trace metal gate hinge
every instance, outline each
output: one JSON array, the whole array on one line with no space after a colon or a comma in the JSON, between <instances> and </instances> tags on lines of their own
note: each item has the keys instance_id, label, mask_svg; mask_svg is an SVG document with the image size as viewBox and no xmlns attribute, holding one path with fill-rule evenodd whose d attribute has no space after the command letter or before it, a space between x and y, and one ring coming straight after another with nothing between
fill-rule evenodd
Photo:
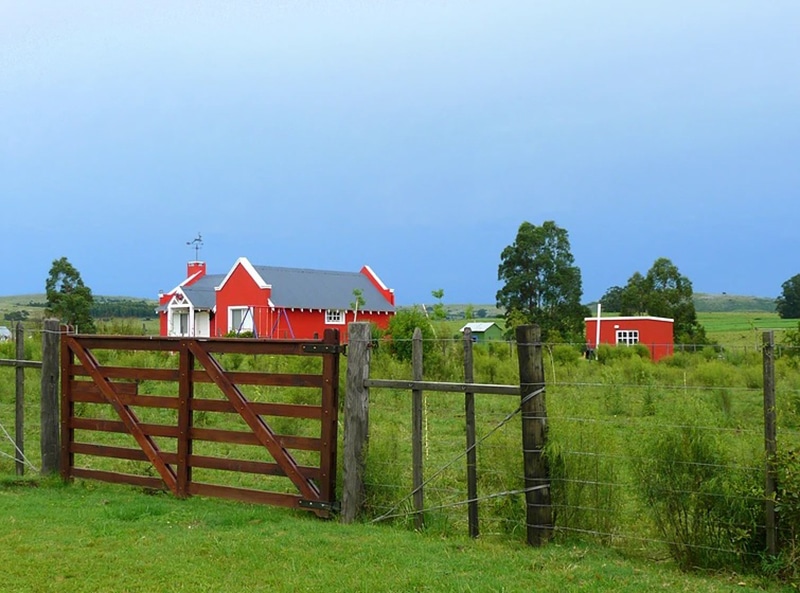
<instances>
[{"instance_id":1,"label":"metal gate hinge","mask_svg":"<svg viewBox=\"0 0 800 593\"><path fill-rule=\"evenodd\" d=\"M330 502L302 499L301 499L297 502L301 508L319 510L323 510L336 513L340 511L341 506L339 501Z\"/></svg>"}]
</instances>

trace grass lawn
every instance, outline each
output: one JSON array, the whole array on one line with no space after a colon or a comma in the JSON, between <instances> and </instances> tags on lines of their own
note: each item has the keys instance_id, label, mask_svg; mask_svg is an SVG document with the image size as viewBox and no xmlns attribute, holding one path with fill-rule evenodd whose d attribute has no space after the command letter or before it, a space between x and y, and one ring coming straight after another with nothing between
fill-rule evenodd
<instances>
[{"instance_id":1,"label":"grass lawn","mask_svg":"<svg viewBox=\"0 0 800 593\"><path fill-rule=\"evenodd\" d=\"M349 526L282 509L199 498L179 500L165 494L148 494L137 489L85 482L65 486L56 480L35 486L6 479L0 486L0 561L3 567L0 583L1 591L28 592L67 591L165 592L262 591L617 591L791 591L789 587L737 575L681 573L663 558L630 558L606 548L587 544L552 544L538 550L513 542L434 536L393 527L362 524Z\"/></svg>"}]
</instances>

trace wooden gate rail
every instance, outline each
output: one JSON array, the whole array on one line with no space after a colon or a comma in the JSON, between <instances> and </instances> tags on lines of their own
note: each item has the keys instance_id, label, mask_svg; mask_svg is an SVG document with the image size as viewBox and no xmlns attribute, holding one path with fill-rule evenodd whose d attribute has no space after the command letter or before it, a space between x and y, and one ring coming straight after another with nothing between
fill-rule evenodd
<instances>
[{"instance_id":1,"label":"wooden gate rail","mask_svg":"<svg viewBox=\"0 0 800 593\"><path fill-rule=\"evenodd\" d=\"M338 330L327 330L321 341L286 340L165 338L71 335L62 335L61 472L65 479L79 477L160 489L169 489L175 496L206 495L313 510L319 516L327 516L338 506L335 497L339 356L341 350ZM322 358L322 374L298 374L224 370L217 355L235 353L251 355L312 356ZM298 493L273 492L221 484L202 483L192 479L193 467L287 478ZM144 368L101 365L92 351L98 350L169 352L177 354L177 368ZM240 389L242 385L309 388L320 391L320 405L250 401ZM157 477L75 466L75 455L146 462L156 471ZM247 460L194 454L194 441L257 446L264 450L265 460ZM264 417L286 417L320 422L318 436L279 435ZM249 431L193 426L196 411L239 415ZM75 430L91 433L118 433L132 436L139 448L75 441ZM144 407L177 411L177 425L142 422L135 411ZM76 413L75 403L110 405L117 419L88 418ZM178 396L138 393L143 380L178 384ZM195 384L215 384L223 399L194 398ZM320 464L314 467L298 463L292 451L318 452ZM174 439L174 450L163 450L156 438Z\"/></svg>"}]
</instances>

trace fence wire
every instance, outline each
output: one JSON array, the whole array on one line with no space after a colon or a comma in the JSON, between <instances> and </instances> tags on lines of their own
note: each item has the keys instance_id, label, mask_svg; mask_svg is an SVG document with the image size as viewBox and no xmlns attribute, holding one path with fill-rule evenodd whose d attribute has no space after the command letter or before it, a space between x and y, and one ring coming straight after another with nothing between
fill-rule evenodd
<instances>
[{"instance_id":1,"label":"fence wire","mask_svg":"<svg viewBox=\"0 0 800 593\"><path fill-rule=\"evenodd\" d=\"M555 537L595 538L619 547L648 546L652 555L667 555L669 550L689 550L693 556L714 554L751 562L763 556L765 463L762 388L683 382L676 385L657 385L646 377L630 381L606 376L604 381L567 380L547 382L548 444ZM481 537L525 537L527 526L519 400L502 396L475 395L476 421L485 433L476 444L478 463L478 496L471 500L466 495L466 449L463 399L454 394L426 393L426 452L423 487L425 528L467 534L467 504L478 502ZM368 509L373 521L396 521L413 527L417 512L412 506L410 392L371 390L371 451L368 460ZM782 414L778 440L787 447L800 447L800 401L796 384L778 386ZM669 530L658 513L659 498L680 504L693 520L682 533ZM746 520L749 536L728 531L703 532L700 514L713 513L722 521L725 513ZM689 455L672 459L667 465L657 446L687 447ZM664 475L663 483L648 483L648 476ZM779 533L785 534L794 527L778 524ZM708 447L705 458L691 447ZM386 451L384 438L391 443Z\"/></svg>"}]
</instances>

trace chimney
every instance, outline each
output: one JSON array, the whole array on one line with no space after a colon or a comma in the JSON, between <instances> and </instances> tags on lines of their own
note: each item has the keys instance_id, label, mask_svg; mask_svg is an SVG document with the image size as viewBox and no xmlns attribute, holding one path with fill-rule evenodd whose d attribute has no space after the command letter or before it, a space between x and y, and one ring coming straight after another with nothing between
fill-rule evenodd
<instances>
[{"instance_id":1,"label":"chimney","mask_svg":"<svg viewBox=\"0 0 800 593\"><path fill-rule=\"evenodd\" d=\"M199 272L199 274L195 280L198 279L206 274L206 263L202 261L191 261L187 263L187 278L190 278Z\"/></svg>"}]
</instances>

